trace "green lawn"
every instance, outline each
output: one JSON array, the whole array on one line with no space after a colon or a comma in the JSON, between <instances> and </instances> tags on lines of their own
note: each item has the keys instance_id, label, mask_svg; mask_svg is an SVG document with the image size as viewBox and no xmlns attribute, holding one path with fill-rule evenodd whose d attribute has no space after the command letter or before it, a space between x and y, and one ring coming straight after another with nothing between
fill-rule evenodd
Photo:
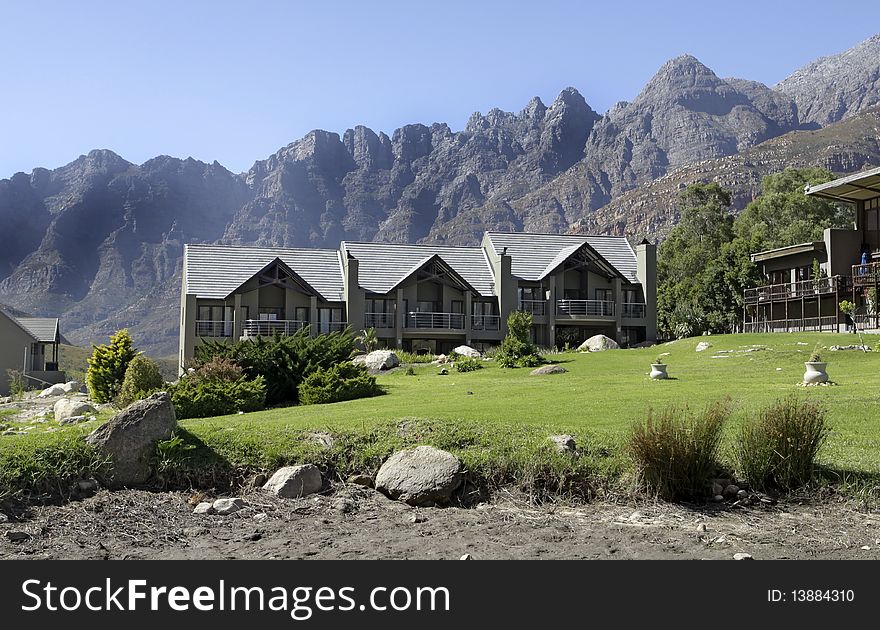
<instances>
[{"instance_id":1,"label":"green lawn","mask_svg":"<svg viewBox=\"0 0 880 630\"><path fill-rule=\"evenodd\" d=\"M823 351L830 376L837 386L799 388L807 357L817 343L826 346L859 343L855 334L805 334L731 335L682 340L652 348L586 354L566 353L547 357L569 370L565 375L529 376L530 369L502 369L487 361L485 370L439 376L437 366L415 366L415 376L407 376L403 370L377 378L388 393L381 397L327 405L284 408L249 414L181 422L183 443L164 454L159 470L168 483L219 484L231 475L237 482L256 470L268 470L288 462L314 461L341 475L363 470L371 471L394 449L412 443L429 443L458 452L470 468L490 482L518 482L531 489L556 488L585 480L620 479L629 467L621 444L631 424L644 418L647 409L676 405L699 409L712 400L729 397L735 409L728 430L727 448L736 425L776 399L793 395L824 401L832 432L821 454L822 463L835 469L880 476L880 352ZM575 462L553 453L545 439L551 433L572 433L586 455ZM61 430L48 436L35 435L0 438L0 476L5 452L17 445L60 439ZM647 377L651 363L663 352L671 380L654 382ZM305 438L312 431L326 431L337 438L330 450ZM713 347L698 354L694 349L699 341L709 341ZM865 342L872 347L880 338L865 335Z\"/></svg>"}]
</instances>

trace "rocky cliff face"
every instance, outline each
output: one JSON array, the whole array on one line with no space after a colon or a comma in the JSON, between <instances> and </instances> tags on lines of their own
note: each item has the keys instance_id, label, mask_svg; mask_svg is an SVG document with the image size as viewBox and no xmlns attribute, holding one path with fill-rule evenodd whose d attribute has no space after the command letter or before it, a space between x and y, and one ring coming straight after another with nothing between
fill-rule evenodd
<instances>
[{"instance_id":1,"label":"rocky cliff face","mask_svg":"<svg viewBox=\"0 0 880 630\"><path fill-rule=\"evenodd\" d=\"M820 163L837 171L850 171L877 160L875 125L857 114L877 100L877 36L846 53L804 67L774 89L744 79L722 79L690 55L667 61L632 103L622 102L600 117L574 88L564 89L549 107L535 97L519 112L475 113L461 132L441 123L405 125L388 135L359 126L338 134L317 129L237 176L219 165L162 156L136 166L109 151L94 151L53 172L42 168L0 181L0 267L0 301L37 313L62 315L65 334L79 343L102 339L119 327L129 326L142 347L156 354L175 354L182 246L187 242L215 242L288 246L335 246L341 240L474 244L485 229L554 232L585 230L660 237L676 219L673 193L690 181L716 178L735 189L740 202L756 194L761 174L793 164ZM843 122L805 136L792 130L845 118Z\"/></svg>"},{"instance_id":2,"label":"rocky cliff face","mask_svg":"<svg viewBox=\"0 0 880 630\"><path fill-rule=\"evenodd\" d=\"M777 91L793 99L797 105L801 122L808 125L821 126L841 120L880 103L880 33L840 54L821 58L803 67L775 86Z\"/></svg>"}]
</instances>

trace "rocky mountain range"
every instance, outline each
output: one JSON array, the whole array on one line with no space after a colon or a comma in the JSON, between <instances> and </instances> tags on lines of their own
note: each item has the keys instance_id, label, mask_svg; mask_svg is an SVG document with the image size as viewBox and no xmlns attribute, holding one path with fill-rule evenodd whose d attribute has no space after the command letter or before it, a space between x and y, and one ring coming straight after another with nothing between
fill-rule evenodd
<instances>
[{"instance_id":1,"label":"rocky mountain range","mask_svg":"<svg viewBox=\"0 0 880 630\"><path fill-rule=\"evenodd\" d=\"M535 97L517 114L496 109L473 115L463 130L454 131L442 123L405 125L388 136L359 125L340 134L316 129L239 175L219 165L161 156L136 166L108 150L95 150L56 170L38 168L0 182L0 301L25 311L62 316L65 336L79 343L102 340L119 327L130 327L141 348L157 355L175 354L182 248L187 241L293 246L336 246L340 240L474 244L485 229L554 232L591 231L661 238L676 220L675 197L680 188L693 181L717 179L734 190L738 208L759 192L761 175L790 165L817 164L841 173L880 163L878 124L880 41L880 34L839 55L816 60L773 87L742 79L721 79L694 57L685 55L666 62L632 102L621 102L600 116L573 87L563 90L550 106Z\"/></svg>"}]
</instances>

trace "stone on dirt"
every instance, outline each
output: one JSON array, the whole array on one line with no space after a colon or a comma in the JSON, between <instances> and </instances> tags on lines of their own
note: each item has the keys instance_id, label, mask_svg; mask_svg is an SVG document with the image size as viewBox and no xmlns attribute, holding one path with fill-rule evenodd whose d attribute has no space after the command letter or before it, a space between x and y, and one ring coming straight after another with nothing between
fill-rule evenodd
<instances>
[{"instance_id":1,"label":"stone on dirt","mask_svg":"<svg viewBox=\"0 0 880 630\"><path fill-rule=\"evenodd\" d=\"M466 553L459 558L459 560L472 560L472 556L468 553Z\"/></svg>"},{"instance_id":2,"label":"stone on dirt","mask_svg":"<svg viewBox=\"0 0 880 630\"><path fill-rule=\"evenodd\" d=\"M245 501L241 498L237 497L232 497L230 498L223 498L215 500L212 506L215 513L219 515L228 515L236 512L245 507L246 505Z\"/></svg>"},{"instance_id":3,"label":"stone on dirt","mask_svg":"<svg viewBox=\"0 0 880 630\"><path fill-rule=\"evenodd\" d=\"M591 337L585 341L578 347L578 351L583 352L595 352L617 349L621 348L617 342L603 334L599 334Z\"/></svg>"},{"instance_id":4,"label":"stone on dirt","mask_svg":"<svg viewBox=\"0 0 880 630\"><path fill-rule=\"evenodd\" d=\"M753 560L753 558L750 554L742 552L741 552L734 554L734 560Z\"/></svg>"},{"instance_id":5,"label":"stone on dirt","mask_svg":"<svg viewBox=\"0 0 880 630\"><path fill-rule=\"evenodd\" d=\"M207 514L209 515L214 513L213 503L209 502L200 502L193 510L193 514Z\"/></svg>"},{"instance_id":6,"label":"stone on dirt","mask_svg":"<svg viewBox=\"0 0 880 630\"><path fill-rule=\"evenodd\" d=\"M363 474L353 474L347 479L347 483L372 488L374 487L374 482L373 478L369 475Z\"/></svg>"},{"instance_id":7,"label":"stone on dirt","mask_svg":"<svg viewBox=\"0 0 880 630\"><path fill-rule=\"evenodd\" d=\"M537 368L530 372L530 376L540 375L557 374L566 373L567 371L564 367L557 365L548 365Z\"/></svg>"},{"instance_id":8,"label":"stone on dirt","mask_svg":"<svg viewBox=\"0 0 880 630\"><path fill-rule=\"evenodd\" d=\"M275 472L262 488L280 498L297 498L318 492L322 489L323 482L320 470L312 464L301 465L284 467Z\"/></svg>"},{"instance_id":9,"label":"stone on dirt","mask_svg":"<svg viewBox=\"0 0 880 630\"><path fill-rule=\"evenodd\" d=\"M87 393L87 388L81 383L77 381L73 380L61 385L61 386L65 393Z\"/></svg>"},{"instance_id":10,"label":"stone on dirt","mask_svg":"<svg viewBox=\"0 0 880 630\"><path fill-rule=\"evenodd\" d=\"M722 494L725 498L731 498L736 497L740 489L737 485L733 484L728 484L725 488Z\"/></svg>"},{"instance_id":11,"label":"stone on dirt","mask_svg":"<svg viewBox=\"0 0 880 630\"><path fill-rule=\"evenodd\" d=\"M56 396L61 396L67 393L64 388L64 384L55 384L43 390L37 397L40 398L46 398Z\"/></svg>"},{"instance_id":12,"label":"stone on dirt","mask_svg":"<svg viewBox=\"0 0 880 630\"><path fill-rule=\"evenodd\" d=\"M151 472L150 461L159 441L169 439L177 426L174 408L168 393L159 392L145 399L134 403L102 425L85 438L87 442L108 455L111 461L112 469L108 479L101 480L107 485L113 487L141 484L149 479Z\"/></svg>"},{"instance_id":13,"label":"stone on dirt","mask_svg":"<svg viewBox=\"0 0 880 630\"><path fill-rule=\"evenodd\" d=\"M463 480L463 464L459 458L450 453L431 446L419 446L394 453L381 467L375 480L376 488L394 500L400 500L415 506L430 506L448 503L456 489L460 486Z\"/></svg>"},{"instance_id":14,"label":"stone on dirt","mask_svg":"<svg viewBox=\"0 0 880 630\"><path fill-rule=\"evenodd\" d=\"M31 535L26 532L18 531L7 531L5 534L6 538L11 542L16 543L24 542L30 539Z\"/></svg>"}]
</instances>

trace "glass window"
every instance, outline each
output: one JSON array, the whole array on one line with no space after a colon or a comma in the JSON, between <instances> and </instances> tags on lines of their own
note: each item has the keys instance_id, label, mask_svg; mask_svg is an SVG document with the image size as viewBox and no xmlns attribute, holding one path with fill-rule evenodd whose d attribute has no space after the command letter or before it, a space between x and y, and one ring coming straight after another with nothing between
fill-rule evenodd
<instances>
[{"instance_id":1,"label":"glass window","mask_svg":"<svg viewBox=\"0 0 880 630\"><path fill-rule=\"evenodd\" d=\"M309 322L309 307L295 307L295 321Z\"/></svg>"}]
</instances>

